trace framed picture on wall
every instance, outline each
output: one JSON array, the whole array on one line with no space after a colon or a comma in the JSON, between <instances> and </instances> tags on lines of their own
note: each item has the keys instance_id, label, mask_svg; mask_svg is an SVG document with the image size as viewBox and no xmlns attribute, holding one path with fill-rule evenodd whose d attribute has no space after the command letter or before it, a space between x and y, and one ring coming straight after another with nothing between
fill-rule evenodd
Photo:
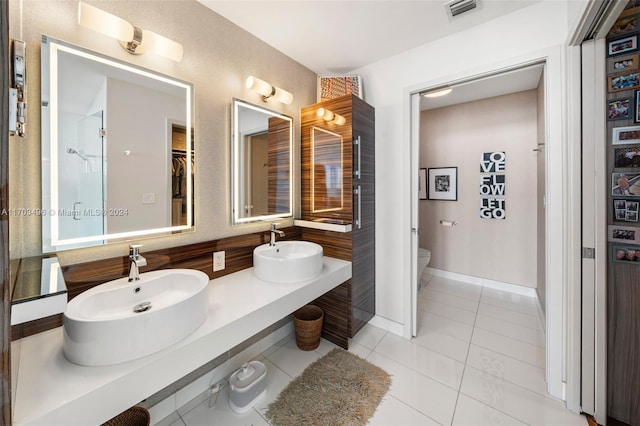
<instances>
[{"instance_id":1,"label":"framed picture on wall","mask_svg":"<svg viewBox=\"0 0 640 426\"><path fill-rule=\"evenodd\" d=\"M638 15L634 14L624 16L620 16L611 28L607 36L608 37L613 37L625 35L633 32L638 29Z\"/></svg>"},{"instance_id":2,"label":"framed picture on wall","mask_svg":"<svg viewBox=\"0 0 640 426\"><path fill-rule=\"evenodd\" d=\"M427 174L427 169L425 168L420 168L419 173L419 199L422 200L427 200L427 182L426 178Z\"/></svg>"},{"instance_id":3,"label":"framed picture on wall","mask_svg":"<svg viewBox=\"0 0 640 426\"><path fill-rule=\"evenodd\" d=\"M612 135L612 145L618 145L633 144L640 143L640 126L627 126L623 127L617 127L613 128Z\"/></svg>"},{"instance_id":4,"label":"framed picture on wall","mask_svg":"<svg viewBox=\"0 0 640 426\"><path fill-rule=\"evenodd\" d=\"M608 59L608 63L607 74L613 74L638 69L639 67L639 53L634 53L636 54L631 54L616 56Z\"/></svg>"},{"instance_id":5,"label":"framed picture on wall","mask_svg":"<svg viewBox=\"0 0 640 426\"><path fill-rule=\"evenodd\" d=\"M607 120L628 120L634 117L633 110L633 105L632 99L628 98L622 98L624 99L609 100L607 107Z\"/></svg>"},{"instance_id":6,"label":"framed picture on wall","mask_svg":"<svg viewBox=\"0 0 640 426\"><path fill-rule=\"evenodd\" d=\"M613 248L614 261L620 262L640 264L640 250L636 247L628 246L624 246L614 245Z\"/></svg>"},{"instance_id":7,"label":"framed picture on wall","mask_svg":"<svg viewBox=\"0 0 640 426\"><path fill-rule=\"evenodd\" d=\"M610 76L608 76L608 92L611 93L628 90L636 89L640 87L640 72L637 70L626 73Z\"/></svg>"},{"instance_id":8,"label":"framed picture on wall","mask_svg":"<svg viewBox=\"0 0 640 426\"><path fill-rule=\"evenodd\" d=\"M628 147L620 148L616 148L614 151L614 167L619 168L640 167L640 145L636 145Z\"/></svg>"},{"instance_id":9,"label":"framed picture on wall","mask_svg":"<svg viewBox=\"0 0 640 426\"><path fill-rule=\"evenodd\" d=\"M457 201L457 167L442 167L440 168L428 168L427 199L432 200L438 200Z\"/></svg>"},{"instance_id":10,"label":"framed picture on wall","mask_svg":"<svg viewBox=\"0 0 640 426\"><path fill-rule=\"evenodd\" d=\"M624 37L609 41L607 45L608 47L608 55L611 56L617 55L625 53L632 52L638 49L638 35L631 35L633 36Z\"/></svg>"},{"instance_id":11,"label":"framed picture on wall","mask_svg":"<svg viewBox=\"0 0 640 426\"><path fill-rule=\"evenodd\" d=\"M608 225L608 242L618 242L630 244L640 244L640 227L625 226L613 225Z\"/></svg>"},{"instance_id":12,"label":"framed picture on wall","mask_svg":"<svg viewBox=\"0 0 640 426\"><path fill-rule=\"evenodd\" d=\"M638 222L638 218L639 208L640 202L631 200L627 200L613 199L614 209L614 220L618 221L631 222Z\"/></svg>"},{"instance_id":13,"label":"framed picture on wall","mask_svg":"<svg viewBox=\"0 0 640 426\"><path fill-rule=\"evenodd\" d=\"M640 197L640 173L612 173L612 189L611 196Z\"/></svg>"}]
</instances>

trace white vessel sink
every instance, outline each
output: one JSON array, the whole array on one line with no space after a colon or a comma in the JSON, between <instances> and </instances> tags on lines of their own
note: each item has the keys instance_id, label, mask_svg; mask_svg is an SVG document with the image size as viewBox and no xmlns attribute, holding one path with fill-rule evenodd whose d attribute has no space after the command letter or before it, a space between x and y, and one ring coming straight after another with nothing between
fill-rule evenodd
<instances>
[{"instance_id":1,"label":"white vessel sink","mask_svg":"<svg viewBox=\"0 0 640 426\"><path fill-rule=\"evenodd\" d=\"M323 250L321 245L312 242L302 241L281 241L272 246L266 244L256 247L253 252L254 272L255 276L262 280L277 283L290 283L304 281L311 279L319 275L322 270L323 264Z\"/></svg>"},{"instance_id":2,"label":"white vessel sink","mask_svg":"<svg viewBox=\"0 0 640 426\"><path fill-rule=\"evenodd\" d=\"M88 366L109 365L127 361L151 354L167 347L183 339L197 329L207 317L209 276L200 271L185 269L168 269L142 273L139 281L129 283L126 277L105 283L83 292L68 303L63 322L64 333L63 350L68 360L74 363Z\"/></svg>"}]
</instances>

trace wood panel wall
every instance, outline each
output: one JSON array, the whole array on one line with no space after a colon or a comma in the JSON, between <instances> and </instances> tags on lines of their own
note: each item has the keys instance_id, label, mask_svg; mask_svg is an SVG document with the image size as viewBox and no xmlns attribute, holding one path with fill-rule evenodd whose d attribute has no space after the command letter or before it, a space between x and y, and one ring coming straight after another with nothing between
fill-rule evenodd
<instances>
[{"instance_id":1,"label":"wood panel wall","mask_svg":"<svg viewBox=\"0 0 640 426\"><path fill-rule=\"evenodd\" d=\"M2 406L2 412L0 418L0 425L11 425L11 388L10 319L11 297L9 249L9 216L3 213L0 217L0 272L2 276L0 280L0 289L3 299L0 309L1 337L1 343L2 355L0 359L1 378L0 395ZM8 148L9 142L8 119L8 113L9 65L10 56L9 47L9 1L0 1L0 51L2 66L0 74L0 91L1 95L0 108L0 210L9 211L8 188Z\"/></svg>"},{"instance_id":2,"label":"wood panel wall","mask_svg":"<svg viewBox=\"0 0 640 426\"><path fill-rule=\"evenodd\" d=\"M608 357L607 361L608 377L608 415L620 421L633 425L640 425L640 397L637 393L640 389L640 282L640 264L627 264L620 262L613 262L611 266L611 277L608 286Z\"/></svg>"}]
</instances>

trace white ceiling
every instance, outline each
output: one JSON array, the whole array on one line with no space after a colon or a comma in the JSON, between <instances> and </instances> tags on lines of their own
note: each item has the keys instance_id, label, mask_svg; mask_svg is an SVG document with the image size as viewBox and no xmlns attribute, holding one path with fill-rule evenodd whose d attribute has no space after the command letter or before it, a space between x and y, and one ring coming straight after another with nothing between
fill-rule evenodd
<instances>
[{"instance_id":1,"label":"white ceiling","mask_svg":"<svg viewBox=\"0 0 640 426\"><path fill-rule=\"evenodd\" d=\"M345 74L361 67L398 54L437 39L513 12L536 3L542 0L478 0L478 8L450 19L444 8L445 0L289 0L283 1L261 0L197 0L201 3L290 57L320 75Z\"/></svg>"},{"instance_id":2,"label":"white ceiling","mask_svg":"<svg viewBox=\"0 0 640 426\"><path fill-rule=\"evenodd\" d=\"M347 74L361 67L398 54L437 39L508 14L543 0L477 0L478 5L476 9L453 18L449 18L444 5L446 0L287 0L283 1L263 0L197 0L201 3L290 57L320 75L334 75ZM539 66L456 84L452 93L440 98L421 98L421 109L430 109L532 89L538 86L543 67Z\"/></svg>"},{"instance_id":3,"label":"white ceiling","mask_svg":"<svg viewBox=\"0 0 640 426\"><path fill-rule=\"evenodd\" d=\"M544 68L544 64L535 64L527 67L505 72L487 77L463 82L451 85L453 89L451 93L445 96L434 98L421 97L421 110L433 109L462 103L534 89L538 87Z\"/></svg>"}]
</instances>

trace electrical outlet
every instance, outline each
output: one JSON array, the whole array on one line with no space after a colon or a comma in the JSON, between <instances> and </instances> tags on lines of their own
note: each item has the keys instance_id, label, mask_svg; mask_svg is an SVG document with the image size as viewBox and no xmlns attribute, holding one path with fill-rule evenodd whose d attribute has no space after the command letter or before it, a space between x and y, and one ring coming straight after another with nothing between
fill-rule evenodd
<instances>
[{"instance_id":1,"label":"electrical outlet","mask_svg":"<svg viewBox=\"0 0 640 426\"><path fill-rule=\"evenodd\" d=\"M220 271L225 269L225 251L219 251L213 253L213 271Z\"/></svg>"}]
</instances>

